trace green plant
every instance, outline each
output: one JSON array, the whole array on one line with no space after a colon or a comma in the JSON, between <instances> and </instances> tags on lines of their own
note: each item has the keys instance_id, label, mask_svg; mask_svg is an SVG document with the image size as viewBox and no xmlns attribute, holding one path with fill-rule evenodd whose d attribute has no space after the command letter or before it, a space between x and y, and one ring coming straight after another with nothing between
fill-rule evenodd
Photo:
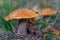
<instances>
[{"instance_id":1,"label":"green plant","mask_svg":"<svg viewBox=\"0 0 60 40\"><path fill-rule=\"evenodd\" d=\"M40 19L39 20L37 20L37 26L39 31L40 30L41 31L42 30L43 32L42 32L42 35L45 40L46 38L57 38L60 39L60 36L58 36L54 34L51 34L49 31L49 30L44 31L48 24L49 25L49 23L48 23L49 21L52 21L53 23L52 25L54 25L55 22L55 20L58 20L58 19L56 19L54 16L51 16L49 17L49 20L47 18L48 22L45 21L43 21L43 15L42 14L40 15ZM55 20L53 20L55 18ZM53 21L52 21L53 20Z\"/></svg>"},{"instance_id":2,"label":"green plant","mask_svg":"<svg viewBox=\"0 0 60 40\"><path fill-rule=\"evenodd\" d=\"M16 20L11 22L10 20L10 24L9 23L4 20L5 17L10 13L16 9L21 8L19 7L25 8L23 7L27 4L27 0L23 1L25 0L1 0L0 1L2 1L2 3L4 4L0 5L0 14L1 18L0 16L1 20L2 20L4 21L0 21L0 26L2 27L4 27L2 26L6 24L3 24L2 23L2 22L7 24L6 25L8 24L8 25L12 24L10 25L14 25L12 26L15 27L17 26L15 25L17 21ZM2 19L2 17L3 17L3 18ZM7 28L6 27L6 29L7 29Z\"/></svg>"},{"instance_id":3,"label":"green plant","mask_svg":"<svg viewBox=\"0 0 60 40\"><path fill-rule=\"evenodd\" d=\"M0 20L1 18L2 24L5 26L3 28L8 32L13 33L13 29L11 25L11 24L4 20L5 19L0 16Z\"/></svg>"},{"instance_id":4,"label":"green plant","mask_svg":"<svg viewBox=\"0 0 60 40\"><path fill-rule=\"evenodd\" d=\"M5 31L9 32L9 33L13 33L13 28L12 27L14 27L14 29L17 23L17 21L10 21L10 22L7 22L4 20L4 18L7 15L16 9L21 7L21 8L24 8L25 6L27 6L26 4L27 4L27 0L3 0L3 5L2 6L0 5L0 26L5 29ZM40 19L37 21L38 28L39 30L44 30L48 24L46 21L43 21L43 16L42 15L40 15ZM28 7L31 9L33 7L37 4L41 6L39 8L41 7L41 8L44 8L47 7L47 6L50 7L51 6L52 7L52 5L50 5L48 6L48 4L49 2L47 2L47 4L46 5L40 5L40 1L39 0L37 2L34 0L32 0L30 5L28 5ZM52 37L60 38L60 37L52 34L49 34L49 31L48 30L42 33L44 37L47 37L47 38L52 38ZM59 11L59 14L60 14L60 11ZM4 17L2 18L2 17ZM47 0L48 1L48 0ZM39 2L38 2L39 1ZM15 3L16 3L16 4ZM15 4L15 5L14 5ZM49 17L50 18L50 17Z\"/></svg>"}]
</instances>

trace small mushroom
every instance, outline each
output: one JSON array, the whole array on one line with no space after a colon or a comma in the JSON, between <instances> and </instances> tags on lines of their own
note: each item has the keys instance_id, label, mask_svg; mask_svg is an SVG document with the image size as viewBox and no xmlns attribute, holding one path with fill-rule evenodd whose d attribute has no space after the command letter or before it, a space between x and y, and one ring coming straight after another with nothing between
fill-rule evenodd
<instances>
[{"instance_id":1,"label":"small mushroom","mask_svg":"<svg viewBox=\"0 0 60 40\"><path fill-rule=\"evenodd\" d=\"M57 11L50 8L46 8L42 9L42 15L45 16L55 15L57 12Z\"/></svg>"},{"instance_id":2,"label":"small mushroom","mask_svg":"<svg viewBox=\"0 0 60 40\"><path fill-rule=\"evenodd\" d=\"M27 32L26 34L27 30L27 21L28 19L38 17L39 15L33 11L29 9L19 9L15 11L14 11L5 18L6 21L13 20L20 20L19 25L18 23L17 33L20 35L26 36Z\"/></svg>"}]
</instances>

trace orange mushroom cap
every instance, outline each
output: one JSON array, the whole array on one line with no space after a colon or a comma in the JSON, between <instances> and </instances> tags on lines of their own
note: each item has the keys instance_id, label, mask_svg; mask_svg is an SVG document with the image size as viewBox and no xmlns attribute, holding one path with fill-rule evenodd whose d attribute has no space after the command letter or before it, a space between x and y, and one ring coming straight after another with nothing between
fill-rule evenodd
<instances>
[{"instance_id":1,"label":"orange mushroom cap","mask_svg":"<svg viewBox=\"0 0 60 40\"><path fill-rule=\"evenodd\" d=\"M5 19L7 21L15 19L21 19L32 18L40 16L39 15L33 11L28 9L22 9L20 10L21 9L17 10L8 15Z\"/></svg>"},{"instance_id":2,"label":"orange mushroom cap","mask_svg":"<svg viewBox=\"0 0 60 40\"><path fill-rule=\"evenodd\" d=\"M45 16L55 15L57 12L56 10L52 10L51 8L45 8L43 9L42 10L42 15Z\"/></svg>"}]
</instances>

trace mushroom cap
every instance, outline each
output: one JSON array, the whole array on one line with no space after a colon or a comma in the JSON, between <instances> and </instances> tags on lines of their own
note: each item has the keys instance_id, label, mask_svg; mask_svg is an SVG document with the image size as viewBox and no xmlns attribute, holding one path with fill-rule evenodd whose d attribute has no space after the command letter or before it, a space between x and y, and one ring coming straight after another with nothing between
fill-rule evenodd
<instances>
[{"instance_id":1,"label":"mushroom cap","mask_svg":"<svg viewBox=\"0 0 60 40\"><path fill-rule=\"evenodd\" d=\"M17 10L16 10L11 13L6 17L5 18L6 21L17 19L27 19L32 18L40 16L39 15L33 11L28 9L19 9Z\"/></svg>"},{"instance_id":2,"label":"mushroom cap","mask_svg":"<svg viewBox=\"0 0 60 40\"><path fill-rule=\"evenodd\" d=\"M45 8L43 9L42 10L42 15L45 16L55 15L57 12L56 10L52 10L51 8Z\"/></svg>"}]
</instances>

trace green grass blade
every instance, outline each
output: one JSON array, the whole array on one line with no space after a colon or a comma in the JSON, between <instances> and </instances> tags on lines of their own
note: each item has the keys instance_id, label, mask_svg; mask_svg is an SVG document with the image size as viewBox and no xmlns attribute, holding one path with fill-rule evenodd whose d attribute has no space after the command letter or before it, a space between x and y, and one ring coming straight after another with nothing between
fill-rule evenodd
<instances>
[{"instance_id":1,"label":"green grass blade","mask_svg":"<svg viewBox=\"0 0 60 40\"><path fill-rule=\"evenodd\" d=\"M0 19L1 19L4 26L4 29L8 32L14 33L13 32L13 30L11 25L9 24L11 23L6 22L0 15Z\"/></svg>"}]
</instances>

